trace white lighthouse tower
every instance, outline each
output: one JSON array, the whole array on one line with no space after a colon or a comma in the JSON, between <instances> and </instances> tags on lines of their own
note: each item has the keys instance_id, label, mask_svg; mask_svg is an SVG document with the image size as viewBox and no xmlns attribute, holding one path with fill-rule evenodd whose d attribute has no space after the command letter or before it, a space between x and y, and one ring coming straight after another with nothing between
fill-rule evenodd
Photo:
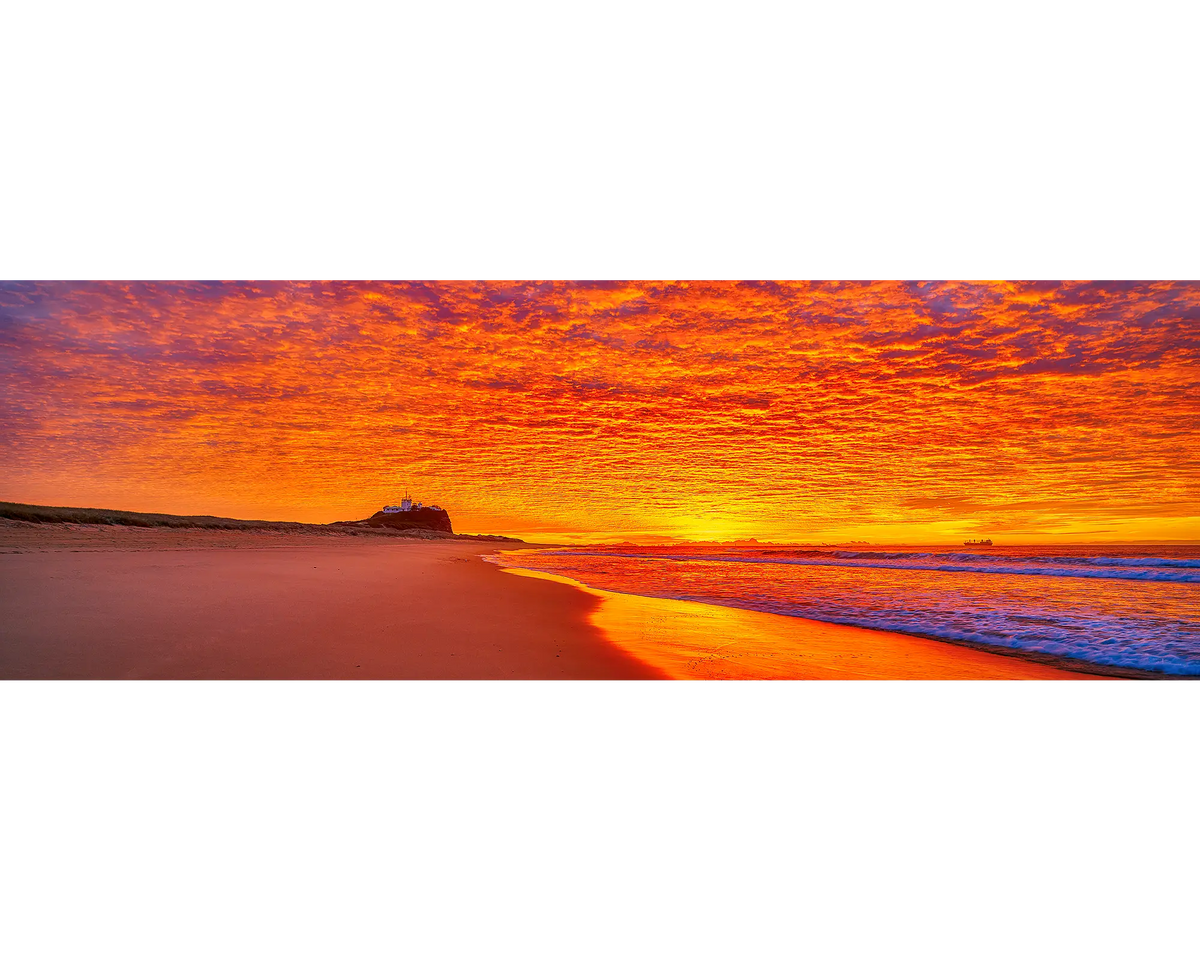
<instances>
[{"instance_id":1,"label":"white lighthouse tower","mask_svg":"<svg viewBox=\"0 0 1200 960\"><path fill-rule=\"evenodd\" d=\"M412 510L414 505L412 500L406 490L404 497L401 501L400 505L389 505L384 507L382 512L385 514L394 514L402 512L408 512Z\"/></svg>"}]
</instances>

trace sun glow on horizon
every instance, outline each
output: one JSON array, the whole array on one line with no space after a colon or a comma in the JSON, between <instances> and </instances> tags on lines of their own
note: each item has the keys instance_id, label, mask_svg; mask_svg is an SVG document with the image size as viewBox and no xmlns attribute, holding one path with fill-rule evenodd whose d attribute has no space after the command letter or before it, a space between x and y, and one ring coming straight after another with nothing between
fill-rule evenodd
<instances>
[{"instance_id":1,"label":"sun glow on horizon","mask_svg":"<svg viewBox=\"0 0 1200 960\"><path fill-rule=\"evenodd\" d=\"M1186 283L550 283L0 283L0 434L5 466L0 498L25 502L318 522L366 517L407 487L450 510L456 530L566 541L768 540L778 542L948 542L989 535L1008 543L1200 539L1197 426L1200 421L1200 285Z\"/></svg>"}]
</instances>

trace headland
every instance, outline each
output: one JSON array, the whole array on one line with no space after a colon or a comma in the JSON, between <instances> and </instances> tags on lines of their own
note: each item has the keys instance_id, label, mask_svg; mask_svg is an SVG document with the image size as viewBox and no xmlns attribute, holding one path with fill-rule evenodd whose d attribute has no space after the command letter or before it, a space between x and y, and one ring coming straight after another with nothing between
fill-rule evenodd
<instances>
[{"instance_id":1,"label":"headland","mask_svg":"<svg viewBox=\"0 0 1200 960\"><path fill-rule=\"evenodd\" d=\"M76 510L49 520L0 519L0 679L447 679L894 678L1081 679L1077 673L919 638L702 604L608 593L550 576L512 575L495 551L528 546L510 538L478 537L363 523L316 525L163 516L160 524L113 521L113 511L83 512L91 524Z\"/></svg>"}]
</instances>

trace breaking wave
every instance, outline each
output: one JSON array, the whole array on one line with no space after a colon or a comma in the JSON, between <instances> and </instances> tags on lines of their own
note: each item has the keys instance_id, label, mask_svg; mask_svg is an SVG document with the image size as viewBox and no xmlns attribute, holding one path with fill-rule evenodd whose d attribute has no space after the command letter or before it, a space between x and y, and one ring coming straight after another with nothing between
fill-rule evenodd
<instances>
[{"instance_id":1,"label":"breaking wave","mask_svg":"<svg viewBox=\"0 0 1200 960\"><path fill-rule=\"evenodd\" d=\"M974 553L926 553L811 550L768 556L718 554L604 553L603 556L619 556L631 559L662 559L680 562L707 562L856 567L1037 576L1073 577L1101 579L1165 581L1200 584L1200 560L1149 557L991 556ZM563 551L574 556L598 555L583 551Z\"/></svg>"},{"instance_id":2,"label":"breaking wave","mask_svg":"<svg viewBox=\"0 0 1200 960\"><path fill-rule=\"evenodd\" d=\"M1184 676L1200 676L1200 562L1200 550L1175 547L1100 551L1081 548L997 548L993 551L711 547L622 547L574 548L509 554L505 562L567 576L598 588L657 597L681 599L1012 650L1030 651L1098 664Z\"/></svg>"}]
</instances>

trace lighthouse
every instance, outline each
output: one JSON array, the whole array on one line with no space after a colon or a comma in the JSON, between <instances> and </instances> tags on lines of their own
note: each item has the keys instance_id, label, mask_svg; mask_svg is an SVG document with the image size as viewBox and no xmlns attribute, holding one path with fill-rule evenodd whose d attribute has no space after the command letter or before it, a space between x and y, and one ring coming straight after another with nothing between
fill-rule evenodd
<instances>
[{"instance_id":1,"label":"lighthouse","mask_svg":"<svg viewBox=\"0 0 1200 960\"><path fill-rule=\"evenodd\" d=\"M410 512L413 508L413 502L406 490L404 497L401 501L399 506L393 505L385 506L382 512L386 514L394 514L402 512Z\"/></svg>"}]
</instances>

